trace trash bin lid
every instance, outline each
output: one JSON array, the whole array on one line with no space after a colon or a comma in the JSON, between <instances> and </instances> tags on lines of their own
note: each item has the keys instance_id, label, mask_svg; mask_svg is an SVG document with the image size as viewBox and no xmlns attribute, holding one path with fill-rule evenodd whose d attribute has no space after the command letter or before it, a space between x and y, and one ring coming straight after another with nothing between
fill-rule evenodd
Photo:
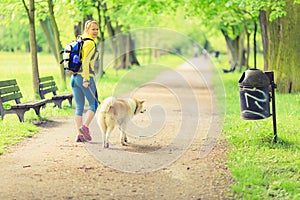
<instances>
[{"instance_id":1,"label":"trash bin lid","mask_svg":"<svg viewBox=\"0 0 300 200\"><path fill-rule=\"evenodd\" d=\"M270 81L266 74L262 71L258 69L252 68L247 70L246 70L243 74L239 81L239 86L243 86L258 87L266 87L270 85Z\"/></svg>"}]
</instances>

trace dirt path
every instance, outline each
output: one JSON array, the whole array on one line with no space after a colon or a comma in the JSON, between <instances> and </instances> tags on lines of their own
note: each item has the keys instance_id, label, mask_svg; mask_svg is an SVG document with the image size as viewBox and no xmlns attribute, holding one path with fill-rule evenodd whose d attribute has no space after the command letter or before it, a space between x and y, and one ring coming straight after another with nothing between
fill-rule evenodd
<instances>
[{"instance_id":1,"label":"dirt path","mask_svg":"<svg viewBox=\"0 0 300 200\"><path fill-rule=\"evenodd\" d=\"M94 120L91 126L93 141L85 144L75 143L75 131L73 119L55 119L42 129L40 133L13 147L11 152L0 156L0 199L230 199L226 196L231 181L230 174L225 164L227 147L225 142L215 142L219 134L222 122L215 110L214 97L210 90L211 86L210 79L212 74L209 65L209 61L201 58L196 58L174 70L170 70L163 73L154 80L141 86L130 95L146 100L147 114L139 114L128 128L129 140L129 146L125 147L120 146L118 142L118 130L112 133L110 149L101 149L101 135Z\"/></svg>"}]
</instances>

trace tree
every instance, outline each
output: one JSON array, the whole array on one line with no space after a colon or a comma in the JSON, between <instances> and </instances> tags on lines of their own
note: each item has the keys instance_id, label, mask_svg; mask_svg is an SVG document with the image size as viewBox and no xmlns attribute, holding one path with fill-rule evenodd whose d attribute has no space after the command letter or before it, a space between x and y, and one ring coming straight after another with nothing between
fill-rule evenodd
<instances>
[{"instance_id":1,"label":"tree","mask_svg":"<svg viewBox=\"0 0 300 200\"><path fill-rule=\"evenodd\" d=\"M37 47L36 37L35 26L35 5L34 0L30 0L29 3L29 8L25 2L25 0L22 0L24 7L28 16L29 22L29 37L31 57L32 62L33 88L34 93L36 98L38 98L39 94L38 82L39 74L38 66Z\"/></svg>"},{"instance_id":2,"label":"tree","mask_svg":"<svg viewBox=\"0 0 300 200\"><path fill-rule=\"evenodd\" d=\"M59 61L59 55L57 55L57 51L55 41L53 30L52 26L51 25L50 20L48 16L48 14L44 19L40 19L40 24L44 33L46 39L50 49L54 56L57 61L58 63Z\"/></svg>"},{"instance_id":3,"label":"tree","mask_svg":"<svg viewBox=\"0 0 300 200\"><path fill-rule=\"evenodd\" d=\"M300 92L300 66L298 60L300 56L300 41L299 37L300 23L300 3L294 3L294 0L287 0L281 2L280 6L284 7L285 10L273 17L271 8L266 9L260 11L260 20L262 32L262 36L264 49L265 70L273 70L275 75L275 83L277 83L277 87L279 92L287 93L296 92Z\"/></svg>"},{"instance_id":4,"label":"tree","mask_svg":"<svg viewBox=\"0 0 300 200\"><path fill-rule=\"evenodd\" d=\"M205 19L208 24L214 23L217 24L215 20L219 20L222 12L236 11L241 10L245 13L249 14L254 22L259 18L263 44L264 58L264 70L273 70L275 73L275 82L277 83L279 92L300 92L300 83L299 79L300 69L297 59L300 51L299 38L300 22L299 12L300 0L268 0L270 1L252 0L247 1L241 0L232 1L226 0L221 0L204 1L190 0L187 6L189 12L192 12L188 15L193 15L200 16ZM239 16L233 15L233 21L226 20L226 22L233 22L238 20ZM256 25L254 24L254 29L256 34ZM229 19L230 19L230 15L226 15ZM223 25L219 28L223 29ZM233 28L232 26L229 30Z\"/></svg>"},{"instance_id":5,"label":"tree","mask_svg":"<svg viewBox=\"0 0 300 200\"><path fill-rule=\"evenodd\" d=\"M225 39L227 46L229 58L229 60L231 64L231 68L239 67L241 72L241 70L243 65L245 65L245 56L244 58L245 53L244 48L244 37L245 33L244 28L241 24L240 26L232 26L221 28L221 31ZM234 36L230 35L230 32L232 32Z\"/></svg>"},{"instance_id":6,"label":"tree","mask_svg":"<svg viewBox=\"0 0 300 200\"><path fill-rule=\"evenodd\" d=\"M102 9L102 4L105 3L101 0L98 0L96 4L95 5L97 11L99 27L99 31L100 35L99 40L100 41L99 44L100 45L98 49L100 49L99 58L99 67L95 69L96 71L96 75L97 73L99 77L102 77L104 73L104 61L103 63L104 57L104 41L105 27L106 27L104 21L105 21L104 17L105 15L105 11L106 10Z\"/></svg>"},{"instance_id":7,"label":"tree","mask_svg":"<svg viewBox=\"0 0 300 200\"><path fill-rule=\"evenodd\" d=\"M300 0L271 0L269 1L253 0L248 1L238 0L234 2L239 5L239 8L247 12L256 22L255 18L259 19L262 39L263 43L264 61L264 70L273 70L275 74L275 81L278 87L278 91L283 92L296 92L300 90L299 76L296 75L300 73L299 65L295 64L299 55L300 48L299 41L299 31L300 25L299 6ZM256 23L253 29L256 30ZM254 49L256 44L254 41Z\"/></svg>"},{"instance_id":8,"label":"tree","mask_svg":"<svg viewBox=\"0 0 300 200\"><path fill-rule=\"evenodd\" d=\"M6 2L2 1L0 7L1 7L0 22L0 51L9 51L13 52L18 51L29 51L28 23L28 19L27 15L24 11L24 7L21 1L20 3L10 1ZM26 15L16 14L18 13L22 13L22 12Z\"/></svg>"},{"instance_id":9,"label":"tree","mask_svg":"<svg viewBox=\"0 0 300 200\"><path fill-rule=\"evenodd\" d=\"M110 8L106 2L103 2L102 7L104 11L104 19L109 37L108 42L109 40L114 57L114 68L119 69L126 69L135 64L140 65L135 53L134 45L134 41L129 30L130 30L130 17L128 17L128 5L131 5L129 1L127 5L124 1L123 4L119 3L110 2ZM125 13L126 13L128 21L123 21Z\"/></svg>"},{"instance_id":10,"label":"tree","mask_svg":"<svg viewBox=\"0 0 300 200\"><path fill-rule=\"evenodd\" d=\"M60 69L61 79L62 79L65 86L66 82L66 79L64 69L62 65L59 64L60 60L62 60L62 55L60 53L61 48L62 50L62 46L61 44L59 32L58 28L54 14L53 8L54 10L54 5L52 0L48 0L49 16L50 20L53 30L55 41L56 49L55 47L56 53L55 51L56 56L58 59L58 65Z\"/></svg>"},{"instance_id":11,"label":"tree","mask_svg":"<svg viewBox=\"0 0 300 200\"><path fill-rule=\"evenodd\" d=\"M250 38L248 30L250 30L248 27L252 19L246 16L244 11L236 1L219 0L207 1L202 1L192 0L185 4L188 17L197 17L208 27L210 27L216 31L220 31L223 35L226 42L228 58L231 65L231 68L236 67L240 68L240 72L242 69L242 65L247 67L247 62L249 54L245 54L249 51L249 42L245 47L245 35Z\"/></svg>"}]
</instances>

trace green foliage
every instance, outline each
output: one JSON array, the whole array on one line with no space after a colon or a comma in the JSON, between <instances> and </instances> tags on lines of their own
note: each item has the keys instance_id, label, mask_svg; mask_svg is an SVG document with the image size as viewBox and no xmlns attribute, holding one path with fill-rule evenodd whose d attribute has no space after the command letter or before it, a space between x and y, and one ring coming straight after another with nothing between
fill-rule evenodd
<instances>
[{"instance_id":1,"label":"green foliage","mask_svg":"<svg viewBox=\"0 0 300 200\"><path fill-rule=\"evenodd\" d=\"M151 25L157 26L164 17L168 17L174 15L175 10L173 6L176 5L176 1L163 1L157 0L153 1L141 0L123 0L119 1L111 0L106 1L109 8L108 14L113 20L117 21L121 24L126 27L137 27Z\"/></svg>"},{"instance_id":2,"label":"green foliage","mask_svg":"<svg viewBox=\"0 0 300 200\"><path fill-rule=\"evenodd\" d=\"M29 51L29 37L28 18L26 14L25 9L21 1L11 0L0 1L1 6L0 23L0 51L9 51L14 52L18 51L27 52ZM39 11L37 16L36 25L36 32L38 48L38 51L43 51L48 52L49 50L46 40L39 23L38 19L44 18L47 11L47 8L45 11L45 3L39 2L36 6Z\"/></svg>"},{"instance_id":3,"label":"green foliage","mask_svg":"<svg viewBox=\"0 0 300 200\"><path fill-rule=\"evenodd\" d=\"M159 27L168 28L175 31L179 31L187 35L192 35L193 32L199 32L199 36L193 36L193 39L201 45L209 38L205 34L212 31L212 29L204 27L201 22L201 19L197 18L188 20L184 19L185 14L184 7L184 3L181 1L155 1L133 0L125 0L119 1L109 0L105 2L108 8L106 15L108 15L113 25L116 23L120 24L123 30L150 27ZM0 36L5 39L0 41L0 50L9 50L13 48L16 51L23 51L28 50L28 21L24 8L21 3L17 1L5 0L0 7L8 8L5 15L0 14L0 18L4 18L1 23L5 22L2 27L0 23ZM78 1L70 0L64 1L54 1L54 7L55 15L59 30L62 43L63 46L71 40L75 38L73 31L75 25L85 20L86 16L90 16L98 21L96 6L101 2L99 1L94 1L82 0ZM37 41L41 51L49 52L49 49L39 23L39 19L44 20L48 15L48 7L46 1L36 2L36 17ZM10 17L14 15L17 20L14 20ZM103 15L103 9L100 9L100 14ZM180 46L185 45L179 42L178 42ZM12 36L16 38L9 40ZM193 26L196 22L197 26Z\"/></svg>"},{"instance_id":4,"label":"green foliage","mask_svg":"<svg viewBox=\"0 0 300 200\"><path fill-rule=\"evenodd\" d=\"M28 45L29 45L28 26L28 20L26 16L25 10L20 2L14 1L5 1L0 3L1 4L0 25L0 49L7 51L14 51L21 50L25 51L26 50ZM19 13L24 13L22 14L17 14Z\"/></svg>"},{"instance_id":5,"label":"green foliage","mask_svg":"<svg viewBox=\"0 0 300 200\"><path fill-rule=\"evenodd\" d=\"M238 73L223 74L222 77L225 86L226 94L226 116L223 131L225 138L230 144L229 164L231 173L236 183L232 185L232 195L239 199L299 199L300 177L300 136L299 132L300 116L300 112L299 108L300 102L300 94L282 94L276 93L276 105L278 141L275 145L272 141L273 135L273 126L271 117L267 119L254 121L246 120L242 120L240 115L238 79L242 76ZM219 64L220 69L222 64Z\"/></svg>"},{"instance_id":6,"label":"green foliage","mask_svg":"<svg viewBox=\"0 0 300 200\"><path fill-rule=\"evenodd\" d=\"M113 22L121 24L124 30L151 26L169 28L178 28L183 23L182 30L187 30L185 24L191 22L191 25L205 25L206 28L200 28L203 33L215 32L214 34L204 35L205 38L211 40L220 29L225 29L232 38L236 37L242 30L243 23L250 25L252 20L258 20L259 10L264 10L271 9L270 20L286 15L285 8L286 4L284 0L273 1L269 0L253 0L249 1L239 0L234 1L222 0L201 1L195 0L184 1L172 0L161 1L159 0L154 1L136 0L116 0L97 1L81 0L77 1L71 0L53 1L56 19L60 33L62 43L67 44L70 40L70 38L74 39L73 31L74 25L81 21L85 20L86 16L91 16L98 21L97 11L96 7L101 3L105 3L108 8L107 14ZM28 49L28 21L24 7L20 1L14 0L1 0L0 29L0 35L2 39L0 42L0 50L21 50L23 51ZM45 51L49 51L44 36L38 23L38 19L45 19L48 14L48 6L46 1L38 1L36 4L36 14L37 20L36 24L38 41L38 45ZM101 15L103 15L103 9L100 9ZM191 33L182 31L185 35ZM187 19L185 22L181 19Z\"/></svg>"},{"instance_id":7,"label":"green foliage","mask_svg":"<svg viewBox=\"0 0 300 200\"><path fill-rule=\"evenodd\" d=\"M263 10L270 10L270 16L269 20L274 20L279 17L285 16L286 14L285 8L286 4L286 0L275 0L277 1L271 0L254 0L248 1L238 0L236 3L240 5L238 6L245 10L251 15L255 17L258 17L260 11Z\"/></svg>"}]
</instances>

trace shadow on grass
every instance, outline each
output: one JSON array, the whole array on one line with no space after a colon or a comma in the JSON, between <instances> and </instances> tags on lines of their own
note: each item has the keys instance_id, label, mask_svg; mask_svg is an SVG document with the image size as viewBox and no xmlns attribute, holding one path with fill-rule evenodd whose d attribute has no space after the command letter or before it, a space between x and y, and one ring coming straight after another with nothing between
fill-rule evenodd
<instances>
[{"instance_id":1,"label":"shadow on grass","mask_svg":"<svg viewBox=\"0 0 300 200\"><path fill-rule=\"evenodd\" d=\"M261 146L267 147L271 149L290 149L295 147L296 143L294 142L289 141L285 139L278 137L277 136L277 141L278 142L274 143L273 138L273 136L268 136L266 135L261 138Z\"/></svg>"},{"instance_id":2,"label":"shadow on grass","mask_svg":"<svg viewBox=\"0 0 300 200\"><path fill-rule=\"evenodd\" d=\"M54 127L61 126L65 123L63 121L59 121L50 119L45 117L39 117L36 119L31 119L30 122L35 125L42 128L49 127Z\"/></svg>"}]
</instances>

